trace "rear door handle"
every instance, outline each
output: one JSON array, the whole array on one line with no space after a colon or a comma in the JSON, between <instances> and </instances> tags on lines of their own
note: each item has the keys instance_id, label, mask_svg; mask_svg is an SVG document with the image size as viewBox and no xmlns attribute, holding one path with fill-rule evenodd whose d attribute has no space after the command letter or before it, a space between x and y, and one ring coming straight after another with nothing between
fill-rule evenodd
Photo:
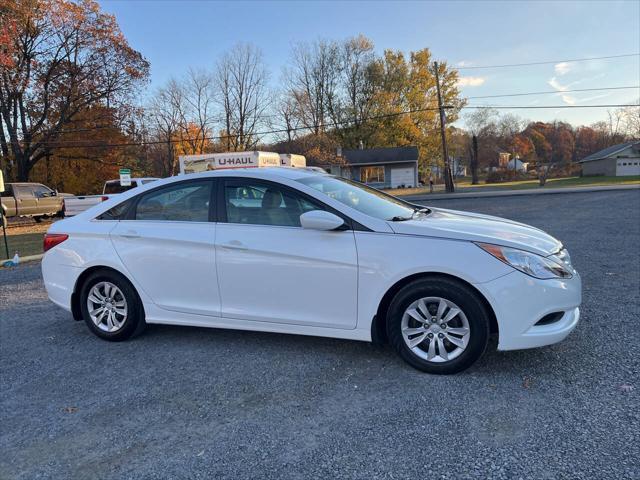
<instances>
[{"instance_id":1,"label":"rear door handle","mask_svg":"<svg viewBox=\"0 0 640 480\"><path fill-rule=\"evenodd\" d=\"M222 248L236 250L246 250L249 248L241 242L237 240L234 240L229 242L221 244L220 245Z\"/></svg>"},{"instance_id":2,"label":"rear door handle","mask_svg":"<svg viewBox=\"0 0 640 480\"><path fill-rule=\"evenodd\" d=\"M120 237L127 238L131 239L140 238L140 237L136 231L129 230L119 235Z\"/></svg>"}]
</instances>

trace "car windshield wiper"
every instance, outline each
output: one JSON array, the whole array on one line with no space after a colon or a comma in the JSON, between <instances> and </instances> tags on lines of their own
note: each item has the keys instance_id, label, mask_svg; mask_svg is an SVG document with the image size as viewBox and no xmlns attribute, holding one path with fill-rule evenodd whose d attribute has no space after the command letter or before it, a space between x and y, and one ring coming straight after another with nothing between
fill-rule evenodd
<instances>
[{"instance_id":1,"label":"car windshield wiper","mask_svg":"<svg viewBox=\"0 0 640 480\"><path fill-rule=\"evenodd\" d=\"M414 216L409 217L399 216L395 216L388 220L391 221L395 222L402 221L407 221L412 219L413 217Z\"/></svg>"}]
</instances>

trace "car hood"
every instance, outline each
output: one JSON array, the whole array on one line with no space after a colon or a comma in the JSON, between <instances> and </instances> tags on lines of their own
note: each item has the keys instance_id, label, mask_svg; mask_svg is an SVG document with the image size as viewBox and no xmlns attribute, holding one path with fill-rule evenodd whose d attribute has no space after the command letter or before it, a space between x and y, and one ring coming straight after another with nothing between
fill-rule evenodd
<instances>
[{"instance_id":1,"label":"car hood","mask_svg":"<svg viewBox=\"0 0 640 480\"><path fill-rule=\"evenodd\" d=\"M392 222L388 223L396 234L415 235L490 243L524 250L545 256L555 253L562 248L561 242L539 229L520 223L498 217L459 211L429 207L430 213L411 220Z\"/></svg>"}]
</instances>

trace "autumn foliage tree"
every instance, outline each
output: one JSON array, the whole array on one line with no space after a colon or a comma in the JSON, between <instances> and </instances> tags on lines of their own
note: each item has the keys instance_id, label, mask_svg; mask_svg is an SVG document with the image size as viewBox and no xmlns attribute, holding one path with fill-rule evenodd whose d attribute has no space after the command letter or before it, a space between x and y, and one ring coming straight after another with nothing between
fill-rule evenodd
<instances>
[{"instance_id":1,"label":"autumn foliage tree","mask_svg":"<svg viewBox=\"0 0 640 480\"><path fill-rule=\"evenodd\" d=\"M51 156L55 149L61 148L65 130L73 130L77 120L86 111L97 106L103 106L111 112L128 104L133 93L148 77L149 65L139 52L130 47L120 30L113 16L103 13L96 2L91 0L3 0L0 15L0 113L2 124L0 131L0 145L4 163L11 176L23 181L29 179L30 172L42 160Z\"/></svg>"}]
</instances>

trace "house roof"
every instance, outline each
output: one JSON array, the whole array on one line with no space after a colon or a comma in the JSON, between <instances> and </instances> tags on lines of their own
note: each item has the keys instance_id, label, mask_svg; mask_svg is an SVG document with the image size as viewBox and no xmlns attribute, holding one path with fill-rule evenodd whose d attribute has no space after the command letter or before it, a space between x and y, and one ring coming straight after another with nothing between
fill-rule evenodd
<instances>
[{"instance_id":1,"label":"house roof","mask_svg":"<svg viewBox=\"0 0 640 480\"><path fill-rule=\"evenodd\" d=\"M369 149L343 150L342 155L348 163L354 165L377 164L381 164L406 161L418 161L418 148L415 146L409 146L407 147L377 148Z\"/></svg>"},{"instance_id":2,"label":"house roof","mask_svg":"<svg viewBox=\"0 0 640 480\"><path fill-rule=\"evenodd\" d=\"M594 153L582 159L578 163L593 161L608 158L632 146L640 150L640 141L635 140L629 142L618 144L604 149Z\"/></svg>"}]
</instances>

